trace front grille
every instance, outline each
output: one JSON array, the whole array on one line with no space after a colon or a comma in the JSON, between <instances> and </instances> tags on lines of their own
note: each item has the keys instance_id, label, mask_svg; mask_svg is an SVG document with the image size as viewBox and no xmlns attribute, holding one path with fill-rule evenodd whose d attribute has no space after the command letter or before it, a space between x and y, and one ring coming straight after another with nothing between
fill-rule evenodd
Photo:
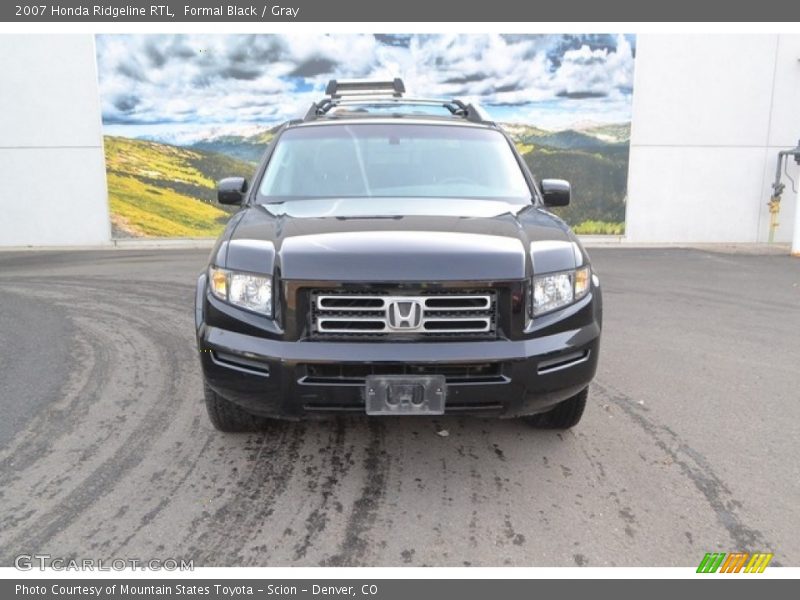
<instances>
[{"instance_id":1,"label":"front grille","mask_svg":"<svg viewBox=\"0 0 800 600\"><path fill-rule=\"evenodd\" d=\"M349 384L360 385L365 383L367 375L443 375L448 383L499 383L508 381L502 373L502 363L493 363L447 363L413 364L398 363L394 364L315 364L299 365L305 374L301 378L301 383L314 385L333 384Z\"/></svg>"},{"instance_id":2,"label":"front grille","mask_svg":"<svg viewBox=\"0 0 800 600\"><path fill-rule=\"evenodd\" d=\"M496 329L496 294L493 290L475 291L430 292L419 295L395 295L377 292L363 293L344 291L313 290L311 294L311 332L315 337L326 336L493 336Z\"/></svg>"}]
</instances>

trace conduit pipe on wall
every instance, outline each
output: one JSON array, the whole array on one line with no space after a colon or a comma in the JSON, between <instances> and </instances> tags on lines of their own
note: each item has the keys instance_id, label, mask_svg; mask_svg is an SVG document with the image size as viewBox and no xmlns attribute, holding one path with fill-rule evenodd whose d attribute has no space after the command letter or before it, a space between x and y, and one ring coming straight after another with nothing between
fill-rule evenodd
<instances>
[{"instance_id":1,"label":"conduit pipe on wall","mask_svg":"<svg viewBox=\"0 0 800 600\"><path fill-rule=\"evenodd\" d=\"M769 237L768 238L769 243L773 243L775 231L779 225L778 218L781 199L785 186L781 181L782 176L788 157L793 157L796 163L800 165L800 142L798 142L798 146L792 149L779 151L778 156L775 179L772 185L773 192L768 204L770 213ZM800 219L796 218L793 234L792 254L800 256ZM797 199L799 203L796 211L796 217L800 215L800 194Z\"/></svg>"}]
</instances>

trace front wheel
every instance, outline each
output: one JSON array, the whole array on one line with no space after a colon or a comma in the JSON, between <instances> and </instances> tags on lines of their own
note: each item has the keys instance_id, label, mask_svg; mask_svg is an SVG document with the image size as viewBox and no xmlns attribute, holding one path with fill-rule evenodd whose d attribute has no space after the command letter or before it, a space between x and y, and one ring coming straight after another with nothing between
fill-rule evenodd
<instances>
[{"instance_id":1,"label":"front wheel","mask_svg":"<svg viewBox=\"0 0 800 600\"><path fill-rule=\"evenodd\" d=\"M237 405L224 398L211 389L208 385L204 384L205 403L210 420L216 429L223 432L250 432L262 430L266 427L268 420L247 412Z\"/></svg>"},{"instance_id":2,"label":"front wheel","mask_svg":"<svg viewBox=\"0 0 800 600\"><path fill-rule=\"evenodd\" d=\"M588 388L585 389L568 399L559 403L553 408L547 412L525 417L522 418L529 424L537 428L554 429L568 429L578 424L581 419L586 405L588 394Z\"/></svg>"}]
</instances>

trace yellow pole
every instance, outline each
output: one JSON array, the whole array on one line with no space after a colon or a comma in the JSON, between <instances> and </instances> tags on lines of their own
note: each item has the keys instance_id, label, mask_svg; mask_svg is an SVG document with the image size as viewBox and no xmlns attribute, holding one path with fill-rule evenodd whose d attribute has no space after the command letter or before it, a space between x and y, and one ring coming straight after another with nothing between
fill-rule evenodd
<instances>
[{"instance_id":1,"label":"yellow pole","mask_svg":"<svg viewBox=\"0 0 800 600\"><path fill-rule=\"evenodd\" d=\"M769 232L768 241L771 245L774 241L775 232L779 226L778 217L780 210L780 196L772 196L768 204L769 208L770 216Z\"/></svg>"}]
</instances>

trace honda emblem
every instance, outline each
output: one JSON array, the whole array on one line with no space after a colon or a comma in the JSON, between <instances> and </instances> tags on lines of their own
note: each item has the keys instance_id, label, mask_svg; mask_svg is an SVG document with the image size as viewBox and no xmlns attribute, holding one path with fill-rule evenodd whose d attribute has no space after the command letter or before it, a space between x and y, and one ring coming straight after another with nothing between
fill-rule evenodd
<instances>
[{"instance_id":1,"label":"honda emblem","mask_svg":"<svg viewBox=\"0 0 800 600\"><path fill-rule=\"evenodd\" d=\"M413 331L421 329L422 323L422 306L420 302L415 300L399 300L390 303L387 308L387 322L390 329L400 331Z\"/></svg>"}]
</instances>

